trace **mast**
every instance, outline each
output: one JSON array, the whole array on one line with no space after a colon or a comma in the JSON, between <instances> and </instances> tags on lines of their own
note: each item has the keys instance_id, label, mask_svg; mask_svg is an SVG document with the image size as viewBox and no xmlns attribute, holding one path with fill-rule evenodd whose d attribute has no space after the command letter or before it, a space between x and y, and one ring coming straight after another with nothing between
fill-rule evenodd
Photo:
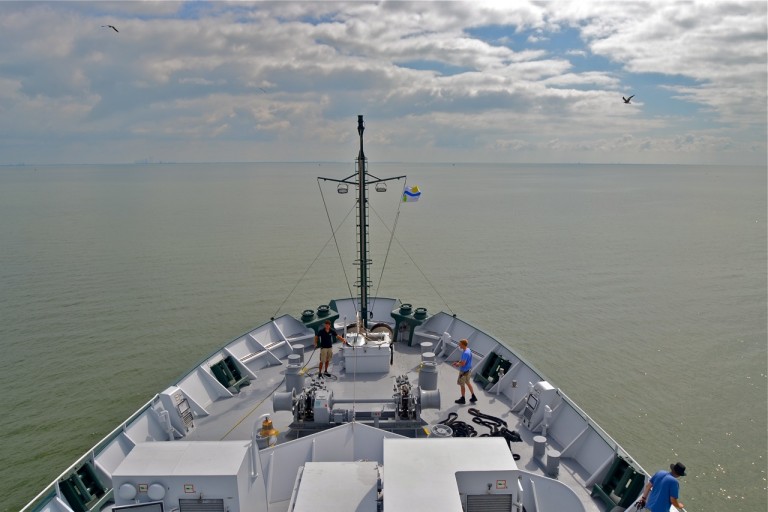
<instances>
[{"instance_id":1,"label":"mast","mask_svg":"<svg viewBox=\"0 0 768 512\"><path fill-rule=\"evenodd\" d=\"M364 153L363 144L363 135L365 128L362 114L358 116L359 152L356 160L357 168L355 173L341 180L337 179L318 177L318 180L335 182L339 184L337 189L339 193L346 193L348 185L355 185L358 191L357 206L358 210L357 214L358 230L357 234L358 242L358 261L359 267L358 279L360 310L360 315L364 328L368 329L369 311L369 284L368 273L371 262L368 257L368 230L367 211L368 205L367 190L369 185L382 183L393 180L397 180L407 177L403 175L381 179L367 173L367 160ZM381 190L377 186L377 191L385 191L387 187L383 185Z\"/></svg>"},{"instance_id":2,"label":"mast","mask_svg":"<svg viewBox=\"0 0 768 512\"><path fill-rule=\"evenodd\" d=\"M360 313L363 325L367 330L368 326L368 296L369 292L368 273L368 268L370 264L367 255L367 223L366 170L365 168L366 160L363 147L363 138L364 126L363 115L358 115L358 130L360 145L358 160L358 215L359 245L358 249L359 257L360 308Z\"/></svg>"}]
</instances>

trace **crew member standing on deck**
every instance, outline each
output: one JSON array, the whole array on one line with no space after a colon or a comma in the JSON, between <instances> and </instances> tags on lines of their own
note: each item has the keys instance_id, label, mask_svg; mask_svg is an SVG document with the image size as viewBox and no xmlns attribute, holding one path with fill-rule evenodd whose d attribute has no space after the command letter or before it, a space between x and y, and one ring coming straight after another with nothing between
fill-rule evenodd
<instances>
[{"instance_id":1,"label":"crew member standing on deck","mask_svg":"<svg viewBox=\"0 0 768 512\"><path fill-rule=\"evenodd\" d=\"M328 369L333 355L332 346L334 339L337 339L346 344L346 340L335 331L331 326L331 322L326 320L323 329L319 330L315 337L315 347L318 347L318 341L321 349L320 356L319 371L318 375L330 377L331 375ZM323 366L325 366L325 370L323 370Z\"/></svg>"},{"instance_id":2,"label":"crew member standing on deck","mask_svg":"<svg viewBox=\"0 0 768 512\"><path fill-rule=\"evenodd\" d=\"M686 468L684 464L677 462L674 464L670 465L670 471L666 471L662 470L655 473L651 478L645 488L641 498L637 501L642 507L646 507L652 512L669 512L671 504L681 511L685 506L678 501L679 493L679 478L686 475Z\"/></svg>"},{"instance_id":3,"label":"crew member standing on deck","mask_svg":"<svg viewBox=\"0 0 768 512\"><path fill-rule=\"evenodd\" d=\"M476 395L475 397L473 386L470 380L470 373L472 366L472 353L468 346L468 340L464 339L459 341L459 347L462 351L462 355L459 361L452 363L453 366L459 368L459 375L457 383L460 387L461 397L454 402L458 404L465 404L465 386L468 387L471 394L470 402L474 404L477 400Z\"/></svg>"}]
</instances>

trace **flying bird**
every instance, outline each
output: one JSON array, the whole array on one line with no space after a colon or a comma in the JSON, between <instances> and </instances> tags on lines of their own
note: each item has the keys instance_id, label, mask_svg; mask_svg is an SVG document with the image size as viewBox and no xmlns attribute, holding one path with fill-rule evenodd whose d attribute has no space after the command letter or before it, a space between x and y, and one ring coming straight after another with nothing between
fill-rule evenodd
<instances>
[{"instance_id":1,"label":"flying bird","mask_svg":"<svg viewBox=\"0 0 768 512\"><path fill-rule=\"evenodd\" d=\"M119 33L118 29L113 25L102 25L103 28L110 28L114 30L114 31Z\"/></svg>"},{"instance_id":2,"label":"flying bird","mask_svg":"<svg viewBox=\"0 0 768 512\"><path fill-rule=\"evenodd\" d=\"M630 104L630 100L635 96L633 95L628 98L622 97L623 100L625 104Z\"/></svg>"}]
</instances>

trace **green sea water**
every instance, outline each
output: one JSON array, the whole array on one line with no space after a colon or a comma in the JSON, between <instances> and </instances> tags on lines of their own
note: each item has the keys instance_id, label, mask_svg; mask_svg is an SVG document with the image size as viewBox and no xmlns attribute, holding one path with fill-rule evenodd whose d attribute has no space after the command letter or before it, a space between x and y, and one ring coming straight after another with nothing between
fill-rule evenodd
<instances>
[{"instance_id":1,"label":"green sea water","mask_svg":"<svg viewBox=\"0 0 768 512\"><path fill-rule=\"evenodd\" d=\"M517 349L575 401L651 473L679 459L689 467L680 495L689 512L765 511L767 507L766 169L752 167L585 165L370 164L376 176L408 174L408 185L419 185L423 193L419 203L399 203L403 182L391 183L387 194L371 194L372 294L397 297L433 312L452 311ZM319 185L316 176L340 178L355 172L352 163L341 163L0 167L0 385L3 391L0 421L0 510L16 511L122 420L214 348L278 314L295 314L349 293L354 284L353 193L340 196L330 184ZM330 225L339 228L335 244Z\"/></svg>"}]
</instances>

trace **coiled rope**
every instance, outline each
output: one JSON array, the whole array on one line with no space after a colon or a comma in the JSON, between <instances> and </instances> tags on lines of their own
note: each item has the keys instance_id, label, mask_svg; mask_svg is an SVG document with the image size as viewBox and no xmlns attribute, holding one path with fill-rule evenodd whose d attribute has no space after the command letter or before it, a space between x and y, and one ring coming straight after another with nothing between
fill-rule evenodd
<instances>
[{"instance_id":1,"label":"coiled rope","mask_svg":"<svg viewBox=\"0 0 768 512\"><path fill-rule=\"evenodd\" d=\"M473 417L472 422L486 427L490 429L490 433L482 434L479 437L501 437L506 440L509 448L513 455L514 460L519 460L520 456L513 451L510 443L517 442L521 442L522 438L517 431L509 430L506 423L503 419L482 413L477 408L470 408L466 411ZM452 411L445 420L438 423L449 426L453 431L453 437L476 437L478 434L473 426L463 421L458 420L458 414Z\"/></svg>"}]
</instances>

